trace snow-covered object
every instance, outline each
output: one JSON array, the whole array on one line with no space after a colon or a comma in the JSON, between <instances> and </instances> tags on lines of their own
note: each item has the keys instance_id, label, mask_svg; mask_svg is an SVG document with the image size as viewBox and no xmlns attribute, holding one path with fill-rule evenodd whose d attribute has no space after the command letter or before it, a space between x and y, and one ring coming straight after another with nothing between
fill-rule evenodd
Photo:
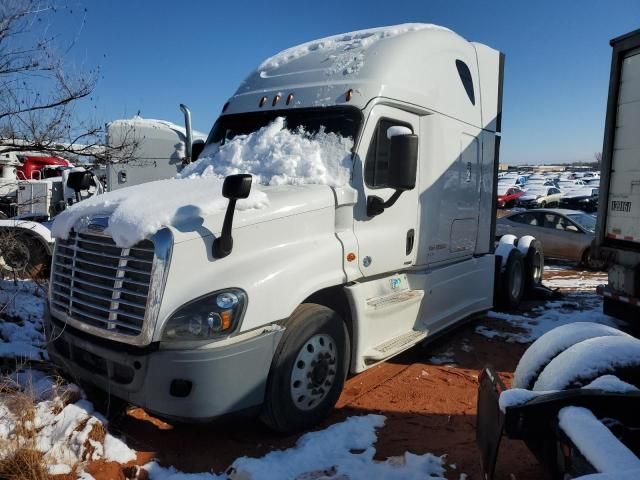
<instances>
[{"instance_id":1,"label":"snow-covered object","mask_svg":"<svg viewBox=\"0 0 640 480\"><path fill-rule=\"evenodd\" d=\"M10 394L0 400L0 438L14 441L9 444L0 446L0 459L11 452L8 446L23 443L27 440L22 436L24 431L31 431L34 436L34 448L44 454L44 461L52 467L53 472L64 472L64 464L72 468L80 462L101 459L123 463L136 459L135 451L130 449L120 440L105 432L105 419L95 412L91 403L82 399L74 403L66 403L65 398L79 397L83 393L74 385L58 385L40 371L28 370L16 376L17 385L34 400L33 419L19 418L17 414L5 400L10 399Z\"/></svg>"},{"instance_id":2,"label":"snow-covered object","mask_svg":"<svg viewBox=\"0 0 640 480\"><path fill-rule=\"evenodd\" d=\"M603 375L582 388L585 389L589 389L602 390L608 392L619 393L640 392L640 389L633 385L623 381L613 375Z\"/></svg>"},{"instance_id":3,"label":"snow-covered object","mask_svg":"<svg viewBox=\"0 0 640 480\"><path fill-rule=\"evenodd\" d=\"M559 411L559 426L568 436L587 460L600 472L605 473L623 472L627 471L640 470L640 460L624 445L613 435L611 431L596 418L588 409L580 407L565 407ZM612 478L621 479L617 476Z\"/></svg>"},{"instance_id":4,"label":"snow-covered object","mask_svg":"<svg viewBox=\"0 0 640 480\"><path fill-rule=\"evenodd\" d=\"M546 333L539 338L525 351L516 368L511 388L529 388L531 383L547 364L560 353L575 344L590 338L606 336L629 336L622 331L605 325L588 322L578 322L558 327Z\"/></svg>"},{"instance_id":5,"label":"snow-covered object","mask_svg":"<svg viewBox=\"0 0 640 480\"><path fill-rule=\"evenodd\" d=\"M395 136L411 135L413 133L411 129L407 127L403 126L393 126L388 128L386 134L388 139L390 139Z\"/></svg>"},{"instance_id":6,"label":"snow-covered object","mask_svg":"<svg viewBox=\"0 0 640 480\"><path fill-rule=\"evenodd\" d=\"M332 61L335 72L345 75L356 73L362 68L364 59L363 51L383 39L394 37L408 32L427 29L450 31L446 28L430 24L407 23L393 26L375 28L351 32L332 36L304 43L284 50L262 62L258 69L263 74L269 71L283 66L312 52L323 52L326 56L328 61Z\"/></svg>"},{"instance_id":7,"label":"snow-covered object","mask_svg":"<svg viewBox=\"0 0 640 480\"><path fill-rule=\"evenodd\" d=\"M526 236L520 237L517 241L517 246L518 250L522 253L523 256L526 256L530 247L531 243L536 240L534 236L528 235L524 235Z\"/></svg>"},{"instance_id":8,"label":"snow-covered object","mask_svg":"<svg viewBox=\"0 0 640 480\"><path fill-rule=\"evenodd\" d=\"M245 479L274 480L319 479L326 478L359 480L382 479L389 480L400 479L404 480L445 479L444 459L431 454L417 455L407 452L401 457L394 457L384 461L374 461L375 450L374 445L377 439L376 430L384 425L385 417L378 415L368 415L356 417L351 417L343 422L332 425L324 430L308 433L299 438L295 447L285 450L271 452L261 458L253 458L243 457L236 460L227 471L232 473L223 476L210 473L184 474L172 468L164 468L153 462L144 466L152 480L167 480L190 479L197 480Z\"/></svg>"},{"instance_id":9,"label":"snow-covered object","mask_svg":"<svg viewBox=\"0 0 640 480\"><path fill-rule=\"evenodd\" d=\"M285 128L285 118L278 117L268 125L248 135L239 135L221 146L210 144L204 150L197 161L189 165L180 173L179 178L189 178L195 176L217 176L222 177L239 173L251 173L258 184L269 185L324 184L334 186L342 186L347 184L350 179L352 139L342 137L334 133L327 133L322 130L315 134L310 134L302 130L291 131Z\"/></svg>"},{"instance_id":10,"label":"snow-covered object","mask_svg":"<svg viewBox=\"0 0 640 480\"><path fill-rule=\"evenodd\" d=\"M204 217L225 209L229 201L222 196L223 177L238 173L251 173L254 177L254 185L248 198L237 202L236 210L265 208L269 204L267 194L255 185L311 184L344 185L349 181L352 141L335 134L322 131L312 135L300 130L292 132L284 128L284 118L277 118L268 125L251 134L238 136L221 146L209 145L202 153L198 161L189 165L174 179L156 181L114 191L79 202L56 216L52 229L52 236L66 240L71 229L88 223L93 216L109 216L109 224L105 231L119 246L129 247L166 226L176 226L198 217Z\"/></svg>"},{"instance_id":11,"label":"snow-covered object","mask_svg":"<svg viewBox=\"0 0 640 480\"><path fill-rule=\"evenodd\" d=\"M156 181L118 190L84 200L65 210L55 218L52 228L52 236L66 240L72 227L81 227L89 222L93 216L109 216L109 223L104 233L110 234L118 246L129 247L153 234L165 226L175 226L199 216L204 216L226 209L228 200L222 196L222 178L211 176ZM236 210L265 207L268 203L266 194L254 187L248 199L237 201Z\"/></svg>"},{"instance_id":12,"label":"snow-covered object","mask_svg":"<svg viewBox=\"0 0 640 480\"><path fill-rule=\"evenodd\" d=\"M120 119L112 121L108 125L134 129L142 127L159 130L171 130L181 134L184 137L186 137L186 131L184 127L165 120L152 119L148 118L144 118L138 115L134 115L131 119ZM207 134L192 129L192 134L193 140L206 140Z\"/></svg>"},{"instance_id":13,"label":"snow-covered object","mask_svg":"<svg viewBox=\"0 0 640 480\"><path fill-rule=\"evenodd\" d=\"M502 238L495 250L495 255L500 256L502 260L501 264L504 269L507 262L509 256L512 250L516 248L513 243L509 243L508 241L503 242ZM501 238L510 236L514 235L506 235Z\"/></svg>"},{"instance_id":14,"label":"snow-covered object","mask_svg":"<svg viewBox=\"0 0 640 480\"><path fill-rule=\"evenodd\" d=\"M521 388L512 388L501 392L499 399L499 407L502 412L505 413L507 408L524 404L537 397L552 392L537 392Z\"/></svg>"},{"instance_id":15,"label":"snow-covered object","mask_svg":"<svg viewBox=\"0 0 640 480\"><path fill-rule=\"evenodd\" d=\"M563 390L577 380L588 381L604 374L611 373L621 367L640 366L640 340L627 336L606 336L587 339L568 348L554 358L544 369L539 376L533 388L538 391L545 390Z\"/></svg>"}]
</instances>

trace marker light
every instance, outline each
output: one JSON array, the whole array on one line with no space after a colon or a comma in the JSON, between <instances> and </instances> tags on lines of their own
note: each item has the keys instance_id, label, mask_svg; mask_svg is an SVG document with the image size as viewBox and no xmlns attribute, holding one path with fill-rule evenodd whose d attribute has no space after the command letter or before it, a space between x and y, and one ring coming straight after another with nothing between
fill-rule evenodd
<instances>
[{"instance_id":1,"label":"marker light","mask_svg":"<svg viewBox=\"0 0 640 480\"><path fill-rule=\"evenodd\" d=\"M267 100L267 98L268 97L264 96L260 99L259 104L260 109L262 107L263 107Z\"/></svg>"},{"instance_id":2,"label":"marker light","mask_svg":"<svg viewBox=\"0 0 640 480\"><path fill-rule=\"evenodd\" d=\"M287 97L286 101L286 105L289 105L293 99L294 97L293 93L290 93Z\"/></svg>"},{"instance_id":3,"label":"marker light","mask_svg":"<svg viewBox=\"0 0 640 480\"><path fill-rule=\"evenodd\" d=\"M276 106L276 104L280 101L281 97L279 94L274 97L272 102L272 106Z\"/></svg>"}]
</instances>

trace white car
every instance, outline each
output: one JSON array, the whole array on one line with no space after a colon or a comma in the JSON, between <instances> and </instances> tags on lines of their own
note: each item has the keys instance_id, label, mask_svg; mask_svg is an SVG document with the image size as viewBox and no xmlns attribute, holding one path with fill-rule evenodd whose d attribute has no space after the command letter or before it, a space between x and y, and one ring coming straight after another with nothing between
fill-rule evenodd
<instances>
[{"instance_id":1,"label":"white car","mask_svg":"<svg viewBox=\"0 0 640 480\"><path fill-rule=\"evenodd\" d=\"M540 186L536 185L527 189L524 195L518 199L518 206L524 208L535 208L558 207L561 199L562 193L560 189L554 186Z\"/></svg>"}]
</instances>

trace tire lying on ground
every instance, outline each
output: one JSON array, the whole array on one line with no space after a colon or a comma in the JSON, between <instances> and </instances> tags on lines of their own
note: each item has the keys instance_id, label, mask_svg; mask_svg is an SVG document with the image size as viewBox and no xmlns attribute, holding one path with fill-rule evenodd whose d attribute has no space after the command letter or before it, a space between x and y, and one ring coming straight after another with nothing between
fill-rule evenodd
<instances>
[{"instance_id":1,"label":"tire lying on ground","mask_svg":"<svg viewBox=\"0 0 640 480\"><path fill-rule=\"evenodd\" d=\"M300 305L284 324L285 331L273 358L269 375L261 419L270 428L282 432L290 432L299 431L313 426L327 416L337 401L342 390L348 369L350 355L349 338L345 323L335 311L323 306L309 303Z\"/></svg>"},{"instance_id":2,"label":"tire lying on ground","mask_svg":"<svg viewBox=\"0 0 640 480\"><path fill-rule=\"evenodd\" d=\"M534 343L530 345L521 358L516 368L512 383L512 388L532 389L540 374L553 359L570 347L591 338L610 336L616 336L629 337L629 335L619 330L609 326L590 322L576 322L555 328L538 338Z\"/></svg>"},{"instance_id":3,"label":"tire lying on ground","mask_svg":"<svg viewBox=\"0 0 640 480\"><path fill-rule=\"evenodd\" d=\"M501 240L501 242L496 250L496 256L501 259L501 267L497 273L498 277L496 282L495 301L498 306L505 309L514 309L518 307L523 296L525 288L525 268L523 256L517 248Z\"/></svg>"},{"instance_id":4,"label":"tire lying on ground","mask_svg":"<svg viewBox=\"0 0 640 480\"><path fill-rule=\"evenodd\" d=\"M531 291L542 283L544 267L544 255L541 242L536 239L532 236L523 236L517 240L517 247L524 257L525 273L525 291Z\"/></svg>"},{"instance_id":5,"label":"tire lying on ground","mask_svg":"<svg viewBox=\"0 0 640 480\"><path fill-rule=\"evenodd\" d=\"M11 229L4 232L0 232L0 276L7 276L17 278L35 278L46 277L48 271L50 260L49 256L44 246L36 239L27 234L17 233Z\"/></svg>"},{"instance_id":6,"label":"tire lying on ground","mask_svg":"<svg viewBox=\"0 0 640 480\"><path fill-rule=\"evenodd\" d=\"M572 388L579 388L588 384L597 378L609 374L613 374L623 381L636 386L640 386L640 340L630 336L619 336L615 335L591 338L575 344L565 350L550 361L537 378L533 387L534 391L564 390Z\"/></svg>"}]
</instances>

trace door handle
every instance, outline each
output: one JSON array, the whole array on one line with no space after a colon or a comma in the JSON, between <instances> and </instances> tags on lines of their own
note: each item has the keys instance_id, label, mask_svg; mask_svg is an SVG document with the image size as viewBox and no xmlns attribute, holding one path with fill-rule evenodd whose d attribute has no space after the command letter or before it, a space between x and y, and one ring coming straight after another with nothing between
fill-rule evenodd
<instances>
[{"instance_id":1,"label":"door handle","mask_svg":"<svg viewBox=\"0 0 640 480\"><path fill-rule=\"evenodd\" d=\"M406 238L406 255L412 254L411 253L413 249L415 236L415 231L414 229L410 229L407 233Z\"/></svg>"}]
</instances>

